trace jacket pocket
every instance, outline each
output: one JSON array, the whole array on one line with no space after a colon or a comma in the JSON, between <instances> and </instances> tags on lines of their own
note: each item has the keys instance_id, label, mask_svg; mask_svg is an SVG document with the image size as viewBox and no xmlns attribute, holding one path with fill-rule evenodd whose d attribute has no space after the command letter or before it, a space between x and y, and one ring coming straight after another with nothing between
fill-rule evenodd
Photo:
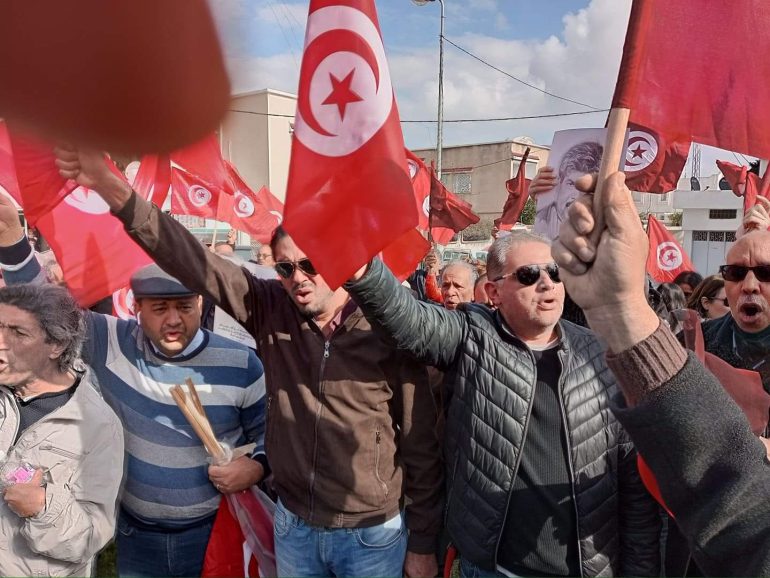
<instances>
[{"instance_id":1,"label":"jacket pocket","mask_svg":"<svg viewBox=\"0 0 770 578\"><path fill-rule=\"evenodd\" d=\"M383 504L387 499L389 494L389 490L388 486L381 477L380 472L381 450L381 433L379 429L375 433L375 462L374 469L375 477L383 493Z\"/></svg>"}]
</instances>

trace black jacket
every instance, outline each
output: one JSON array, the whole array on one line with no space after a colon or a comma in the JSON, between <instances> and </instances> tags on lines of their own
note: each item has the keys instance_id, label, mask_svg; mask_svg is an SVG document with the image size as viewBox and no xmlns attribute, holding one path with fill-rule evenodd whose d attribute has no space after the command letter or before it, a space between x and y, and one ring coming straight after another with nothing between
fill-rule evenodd
<instances>
[{"instance_id":1,"label":"black jacket","mask_svg":"<svg viewBox=\"0 0 770 578\"><path fill-rule=\"evenodd\" d=\"M504 523L515 524L515 520L506 520L508 502L524 442L535 381L535 360L529 348L507 330L499 313L478 305L467 305L455 312L421 303L410 296L380 262L375 260L364 278L348 287L374 328L423 361L446 372L446 385L452 390L446 426L447 500L445 525L460 554L485 570L494 570ZM637 575L659 575L659 510L642 485L637 470L635 449L609 409L609 398L617 392L614 378L606 366L600 344L589 330L561 321L561 378L562 406L570 450L570 467L577 514L582 574L586 576Z\"/></svg>"}]
</instances>

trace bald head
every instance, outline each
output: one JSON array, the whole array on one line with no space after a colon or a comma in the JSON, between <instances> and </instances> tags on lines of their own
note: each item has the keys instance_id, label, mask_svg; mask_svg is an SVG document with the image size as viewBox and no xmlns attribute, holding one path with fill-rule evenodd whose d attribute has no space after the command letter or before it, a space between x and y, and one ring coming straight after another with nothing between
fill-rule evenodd
<instances>
[{"instance_id":1,"label":"bald head","mask_svg":"<svg viewBox=\"0 0 770 578\"><path fill-rule=\"evenodd\" d=\"M749 333L757 333L770 326L770 281L761 281L758 277L765 278L762 273L751 269L760 266L770 266L770 231L756 231L745 235L732 246L726 257L726 265L734 266L725 275L725 291L733 317L740 329Z\"/></svg>"}]
</instances>

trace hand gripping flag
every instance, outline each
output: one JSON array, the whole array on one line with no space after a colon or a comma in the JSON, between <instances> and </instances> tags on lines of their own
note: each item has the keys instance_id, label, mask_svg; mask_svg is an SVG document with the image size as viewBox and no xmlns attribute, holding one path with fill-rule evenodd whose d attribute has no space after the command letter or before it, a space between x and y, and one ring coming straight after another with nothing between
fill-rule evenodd
<instances>
[{"instance_id":1,"label":"hand gripping flag","mask_svg":"<svg viewBox=\"0 0 770 578\"><path fill-rule=\"evenodd\" d=\"M284 226L297 244L309 257L331 287L338 287L360 267L417 225L413 192L408 172L398 113L373 0L311 0L307 25L287 189Z\"/></svg>"},{"instance_id":2,"label":"hand gripping flag","mask_svg":"<svg viewBox=\"0 0 770 578\"><path fill-rule=\"evenodd\" d=\"M690 259L673 236L654 216L650 215L648 222L648 229L649 249L646 270L657 282L673 282L677 275L685 271L694 271L695 269Z\"/></svg>"}]
</instances>

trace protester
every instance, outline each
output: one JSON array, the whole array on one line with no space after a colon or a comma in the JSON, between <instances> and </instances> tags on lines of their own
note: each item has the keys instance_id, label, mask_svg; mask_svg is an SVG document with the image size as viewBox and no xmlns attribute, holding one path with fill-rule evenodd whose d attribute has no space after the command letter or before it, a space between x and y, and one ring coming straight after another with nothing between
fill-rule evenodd
<instances>
[{"instance_id":1,"label":"protester","mask_svg":"<svg viewBox=\"0 0 770 578\"><path fill-rule=\"evenodd\" d=\"M279 501L275 516L275 547L279 575L432 576L437 572L435 550L441 515L442 484L440 454L434 432L436 413L424 368L377 336L343 288L333 292L293 240L280 228L274 233L271 246L280 280L259 280L243 269L203 249L183 226L137 195L109 171L101 154L57 149L60 174L98 192L125 224L127 232L163 267L189 287L206 295L243 325L254 336L267 367L269 422L266 444Z\"/></svg>"},{"instance_id":2,"label":"protester","mask_svg":"<svg viewBox=\"0 0 770 578\"><path fill-rule=\"evenodd\" d=\"M227 241L219 241L214 244L213 251L217 254L223 256L235 256L235 251L233 246Z\"/></svg>"},{"instance_id":3,"label":"protester","mask_svg":"<svg viewBox=\"0 0 770 578\"><path fill-rule=\"evenodd\" d=\"M449 469L445 523L450 536L462 558L461 576L488 576L501 574L583 576L612 575L658 576L660 563L658 542L660 523L657 507L643 487L636 466L636 453L607 406L617 388L604 363L602 346L588 330L560 320L564 296L557 266L551 261L549 240L524 231L518 231L495 241L489 251L487 292L496 310L467 303L452 311L427 305L398 290L398 282L378 259L348 288L368 318L388 338L423 361L444 371L451 394L446 423L445 455Z\"/></svg>"},{"instance_id":4,"label":"protester","mask_svg":"<svg viewBox=\"0 0 770 578\"><path fill-rule=\"evenodd\" d=\"M95 556L112 538L115 528L117 501L123 473L123 434L117 417L97 393L90 373L78 371L76 367L85 335L85 324L81 313L65 289L51 285L6 287L0 290L0 447L4 459L0 464L0 486L3 490L3 505L0 509L0 576L89 576L93 574Z\"/></svg>"},{"instance_id":5,"label":"protester","mask_svg":"<svg viewBox=\"0 0 770 578\"><path fill-rule=\"evenodd\" d=\"M657 289L664 307L658 316L666 323L674 334L678 333L681 329L680 324L673 312L686 308L686 299L681 287L673 283L662 283Z\"/></svg>"},{"instance_id":6,"label":"protester","mask_svg":"<svg viewBox=\"0 0 770 578\"><path fill-rule=\"evenodd\" d=\"M765 445L752 435L748 421L716 379L684 350L646 302L643 290L648 243L622 172L609 177L602 194L605 229L597 246L590 241L595 223L591 210L592 196L584 195L573 205L552 251L568 290L585 313L591 326L609 347L608 361L627 401L612 408L629 433L658 481L664 500L691 545L694 558L706 576L764 576L770 574L770 476ZM592 190L592 178L579 183L581 190ZM614 287L611 293L595 290L599 287ZM748 264L755 265L753 256L744 255Z\"/></svg>"},{"instance_id":7,"label":"protester","mask_svg":"<svg viewBox=\"0 0 770 578\"><path fill-rule=\"evenodd\" d=\"M256 251L254 263L268 267L273 267L275 263L273 256L272 250L269 244L261 244Z\"/></svg>"},{"instance_id":8,"label":"protester","mask_svg":"<svg viewBox=\"0 0 770 578\"><path fill-rule=\"evenodd\" d=\"M446 265L441 273L440 282L440 288L442 300L445 308L452 310L456 309L459 304L472 302L474 295L474 285L478 277L476 267L471 264L464 261L453 261Z\"/></svg>"},{"instance_id":9,"label":"protester","mask_svg":"<svg viewBox=\"0 0 770 578\"><path fill-rule=\"evenodd\" d=\"M706 351L711 352L735 367L754 370L760 373L765 390L770 391L770 365L768 359L770 345L770 231L752 231L734 243L726 255L726 264L719 268L725 283L724 289L731 313L703 324L703 332Z\"/></svg>"},{"instance_id":10,"label":"protester","mask_svg":"<svg viewBox=\"0 0 770 578\"><path fill-rule=\"evenodd\" d=\"M695 288L703 281L703 277L698 273L694 271L683 271L677 275L673 282L675 284L679 286L683 292L687 301L691 296Z\"/></svg>"},{"instance_id":11,"label":"protester","mask_svg":"<svg viewBox=\"0 0 770 578\"><path fill-rule=\"evenodd\" d=\"M730 309L724 286L724 280L718 275L713 275L706 278L694 289L693 293L687 303L688 308L697 311L702 320L718 319L729 313Z\"/></svg>"},{"instance_id":12,"label":"protester","mask_svg":"<svg viewBox=\"0 0 770 578\"><path fill-rule=\"evenodd\" d=\"M262 480L268 467L263 448L265 392L262 364L249 348L200 329L201 298L153 264L137 272L131 279L137 321L129 321L85 311L87 337L82 358L90 365L107 403L116 411L126 433L127 468L116 537L118 572L121 576L199 575L221 494L239 492ZM168 387L183 383L188 376L199 388L217 440L233 448L253 441L258 445L254 452L222 466L209 466L206 451L172 398ZM19 226L15 208L6 197L0 197L0 258L8 284L46 281Z\"/></svg>"},{"instance_id":13,"label":"protester","mask_svg":"<svg viewBox=\"0 0 770 578\"><path fill-rule=\"evenodd\" d=\"M418 269L408 277L407 281L410 287L421 301L438 303L442 303L442 296L438 280L438 276L440 271L441 259L440 253L434 248L429 251L423 259L422 263L422 267Z\"/></svg>"}]
</instances>

